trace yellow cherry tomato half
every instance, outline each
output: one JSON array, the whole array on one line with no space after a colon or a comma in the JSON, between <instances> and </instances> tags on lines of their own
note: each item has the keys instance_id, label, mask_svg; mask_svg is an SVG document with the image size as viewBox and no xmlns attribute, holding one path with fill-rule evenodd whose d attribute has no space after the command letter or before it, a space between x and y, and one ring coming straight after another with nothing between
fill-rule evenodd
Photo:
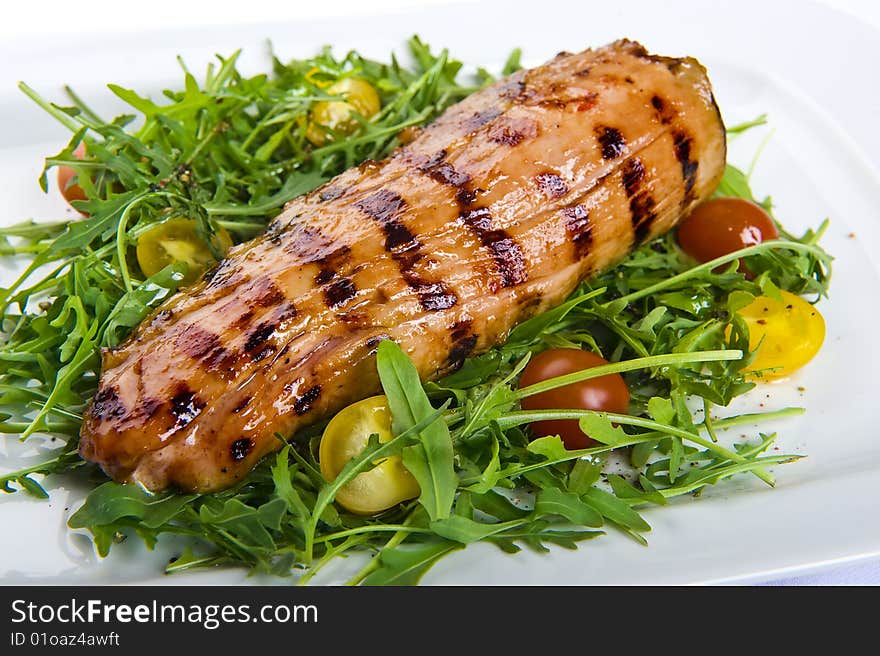
<instances>
[{"instance_id":1,"label":"yellow cherry tomato half","mask_svg":"<svg viewBox=\"0 0 880 656\"><path fill-rule=\"evenodd\" d=\"M381 101L375 88L368 82L359 78L351 77L340 80L327 89L329 95L343 96L344 100L336 101L318 101L311 110L311 121L306 132L306 138L316 146L324 145L328 137L327 129L346 134L351 132L358 125L354 117L355 112L368 120L381 110Z\"/></svg>"},{"instance_id":2,"label":"yellow cherry tomato half","mask_svg":"<svg viewBox=\"0 0 880 656\"><path fill-rule=\"evenodd\" d=\"M738 312L748 325L750 338L749 349L758 351L753 361L745 371L750 372L775 368L762 374L762 379L776 379L789 376L809 362L821 348L825 337L825 320L815 307L800 297L787 291L781 291L781 301L767 296L760 296Z\"/></svg>"},{"instance_id":3,"label":"yellow cherry tomato half","mask_svg":"<svg viewBox=\"0 0 880 656\"><path fill-rule=\"evenodd\" d=\"M392 440L391 415L385 396L374 396L350 405L333 417L323 432L319 449L319 463L322 474L329 481L333 481L346 464L364 450L372 434L378 434L380 443ZM352 513L364 515L372 515L392 507L402 502L419 496L420 488L416 480L405 467L399 455L378 460L372 469L361 473L340 489L336 496L336 502Z\"/></svg>"},{"instance_id":4,"label":"yellow cherry tomato half","mask_svg":"<svg viewBox=\"0 0 880 656\"><path fill-rule=\"evenodd\" d=\"M175 262L183 262L189 266L183 282L188 285L193 282L216 261L208 244L199 234L196 220L182 217L176 217L164 221L155 225L139 236L136 248L137 261L145 276L152 276L167 266ZM224 254L232 245L232 240L228 232L221 227L214 232Z\"/></svg>"}]
</instances>

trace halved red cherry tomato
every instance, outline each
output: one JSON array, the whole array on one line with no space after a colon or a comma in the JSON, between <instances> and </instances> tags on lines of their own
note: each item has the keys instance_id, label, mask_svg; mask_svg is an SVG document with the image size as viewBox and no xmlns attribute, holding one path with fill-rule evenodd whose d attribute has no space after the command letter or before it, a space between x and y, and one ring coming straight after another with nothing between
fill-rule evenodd
<instances>
[{"instance_id":1,"label":"halved red cherry tomato","mask_svg":"<svg viewBox=\"0 0 880 656\"><path fill-rule=\"evenodd\" d=\"M706 262L749 246L755 245L778 237L778 232L773 221L766 211L757 204L741 198L715 198L700 204L694 210L679 226L677 235L679 244L688 255L701 262Z\"/></svg>"},{"instance_id":2,"label":"halved red cherry tomato","mask_svg":"<svg viewBox=\"0 0 880 656\"><path fill-rule=\"evenodd\" d=\"M521 405L524 410L580 409L626 414L631 395L621 374L610 374L537 394L522 399ZM593 353L578 349L549 349L534 356L527 365L519 381L520 389L551 378L609 364L605 359ZM580 430L577 420L549 420L531 423L531 430L535 437L559 435L567 449L578 449L587 447L594 442Z\"/></svg>"},{"instance_id":3,"label":"halved red cherry tomato","mask_svg":"<svg viewBox=\"0 0 880 656\"><path fill-rule=\"evenodd\" d=\"M76 182L77 173L71 166L62 165L58 167L57 177L59 189L67 202L88 200L83 190ZM82 141L73 152L74 157L78 159L84 159L85 155L85 145Z\"/></svg>"}]
</instances>

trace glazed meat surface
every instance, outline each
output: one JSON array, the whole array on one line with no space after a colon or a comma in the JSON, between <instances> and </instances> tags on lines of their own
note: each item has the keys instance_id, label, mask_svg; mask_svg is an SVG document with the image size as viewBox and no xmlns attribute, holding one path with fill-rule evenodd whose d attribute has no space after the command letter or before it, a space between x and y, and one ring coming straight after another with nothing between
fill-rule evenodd
<instances>
[{"instance_id":1,"label":"glazed meat surface","mask_svg":"<svg viewBox=\"0 0 880 656\"><path fill-rule=\"evenodd\" d=\"M450 108L417 138L382 162L369 162L344 173L313 192L289 203L263 236L233 248L226 259L194 285L173 295L119 347L105 351L100 385L82 426L80 453L117 480L137 482L154 492L170 486L195 492L223 489L246 475L259 459L282 446L275 433L291 437L296 431L380 390L375 364L376 345L386 338L398 342L426 381L453 371L465 358L503 342L516 323L559 304L584 278L617 262L640 243L664 233L716 188L725 164L725 131L703 68L695 60L657 57L631 41L620 41L603 48L558 56L547 64L507 77Z\"/></svg>"}]
</instances>

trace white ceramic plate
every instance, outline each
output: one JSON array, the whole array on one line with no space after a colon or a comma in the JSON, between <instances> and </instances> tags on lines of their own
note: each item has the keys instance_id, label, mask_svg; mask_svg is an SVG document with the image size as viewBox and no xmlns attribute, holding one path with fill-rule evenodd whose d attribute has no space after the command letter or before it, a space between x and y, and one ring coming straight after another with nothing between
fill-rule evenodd
<instances>
[{"instance_id":1,"label":"white ceramic plate","mask_svg":"<svg viewBox=\"0 0 880 656\"><path fill-rule=\"evenodd\" d=\"M759 195L772 194L782 223L794 231L816 226L827 216L833 220L823 245L836 256L831 300L821 305L828 327L827 343L817 359L791 381L763 385L729 411L802 405L809 411L802 417L776 422L781 450L809 455L804 461L777 469L778 486L773 491L745 476L700 497L644 513L654 528L647 549L616 533L584 544L579 551L505 556L492 547L477 544L440 562L424 580L434 584L591 584L747 582L880 555L880 533L874 489L880 473L880 449L873 423L880 358L875 332L880 316L876 301L880 280L880 232L876 218L880 200L878 176L864 152L880 153L880 133L876 129L878 94L870 69L878 34L853 19L804 2L628 2L617 10L605 4L545 2L466 3L354 20L122 35L94 41L6 43L0 52L10 64L0 74L0 180L4 180L4 222L56 218L69 211L55 193L44 197L35 184L43 156L56 152L68 136L13 88L22 78L48 97L61 98L60 85L66 81L107 114L114 106L104 82L155 91L180 79L173 56L180 53L196 71L215 54L245 47L244 67L255 71L266 66L265 39L270 38L281 58L308 55L326 42L382 58L413 32L470 63L497 69L512 46L523 46L528 64L535 64L564 49L573 51L628 35L660 54L697 56L708 68L726 121L731 125L767 112L773 133L755 169L752 184ZM83 493L60 486L47 504L19 495L1 498L0 583L253 583L242 571L207 572L163 578L162 565L177 545L169 542L152 554L130 539L101 562L87 537L70 532L64 523ZM746 168L768 128L731 141L731 161ZM15 469L40 447L7 441L0 471ZM323 581L338 581L355 566L350 560L329 571ZM0 274L5 282L13 272L7 267Z\"/></svg>"}]
</instances>

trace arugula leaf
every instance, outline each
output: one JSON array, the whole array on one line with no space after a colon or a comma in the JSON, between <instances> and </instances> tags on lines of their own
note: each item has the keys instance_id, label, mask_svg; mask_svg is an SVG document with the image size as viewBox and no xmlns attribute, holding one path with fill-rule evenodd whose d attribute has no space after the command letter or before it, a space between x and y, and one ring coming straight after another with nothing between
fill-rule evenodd
<instances>
[{"instance_id":1,"label":"arugula leaf","mask_svg":"<svg viewBox=\"0 0 880 656\"><path fill-rule=\"evenodd\" d=\"M536 498L534 511L537 518L549 515L559 515L575 524L590 527L601 527L603 523L602 515L589 505L580 499L579 495L573 492L566 492L555 488L549 487L540 490Z\"/></svg>"},{"instance_id":2,"label":"arugula leaf","mask_svg":"<svg viewBox=\"0 0 880 656\"><path fill-rule=\"evenodd\" d=\"M86 528L94 535L99 554L103 556L107 556L116 534L131 523L123 520L137 520L138 525L150 529L157 529L169 523L185 511L186 507L198 495L152 495L139 487L108 482L95 489L87 498L85 502L68 520L68 526L73 529Z\"/></svg>"},{"instance_id":3,"label":"arugula leaf","mask_svg":"<svg viewBox=\"0 0 880 656\"><path fill-rule=\"evenodd\" d=\"M156 528L170 521L180 513L191 500L195 499L198 495L177 495L173 494L153 495L138 486L120 484L112 482L107 482L95 489L89 496L84 504L69 518L68 525L72 528L87 528L93 526L110 525L123 518L136 518L147 527Z\"/></svg>"},{"instance_id":4,"label":"arugula leaf","mask_svg":"<svg viewBox=\"0 0 880 656\"><path fill-rule=\"evenodd\" d=\"M650 525L635 511L626 503L613 495L597 487L593 487L580 497L583 502L598 512L602 516L615 523L637 532L646 532L651 530Z\"/></svg>"},{"instance_id":5,"label":"arugula leaf","mask_svg":"<svg viewBox=\"0 0 880 656\"><path fill-rule=\"evenodd\" d=\"M439 419L419 432L419 443L402 449L403 463L419 483L421 490L419 501L426 509L432 521L449 517L456 492L457 478L454 469L452 440L446 423ZM434 411L423 389L416 369L397 344L386 339L379 344L377 355L377 366L382 385L387 397L392 416L392 428L395 435L399 435L410 429Z\"/></svg>"},{"instance_id":6,"label":"arugula leaf","mask_svg":"<svg viewBox=\"0 0 880 656\"><path fill-rule=\"evenodd\" d=\"M527 448L529 452L544 456L548 460L554 460L567 458L569 454L560 437L555 436L547 436L535 439L530 442Z\"/></svg>"},{"instance_id":7,"label":"arugula leaf","mask_svg":"<svg viewBox=\"0 0 880 656\"><path fill-rule=\"evenodd\" d=\"M486 539L527 523L525 519L514 520L497 523L484 523L475 521L459 515L452 515L451 517L431 522L430 528L433 532L442 537L465 545Z\"/></svg>"},{"instance_id":8,"label":"arugula leaf","mask_svg":"<svg viewBox=\"0 0 880 656\"><path fill-rule=\"evenodd\" d=\"M581 417L578 422L581 429L584 433L594 440L610 446L617 446L629 443L631 438L622 428L614 426L604 413L597 413Z\"/></svg>"},{"instance_id":9,"label":"arugula leaf","mask_svg":"<svg viewBox=\"0 0 880 656\"><path fill-rule=\"evenodd\" d=\"M381 566L363 580L363 584L368 586L387 585L415 585L437 560L461 547L454 542L446 541L437 541L415 546L400 547L382 550L377 557Z\"/></svg>"}]
</instances>

